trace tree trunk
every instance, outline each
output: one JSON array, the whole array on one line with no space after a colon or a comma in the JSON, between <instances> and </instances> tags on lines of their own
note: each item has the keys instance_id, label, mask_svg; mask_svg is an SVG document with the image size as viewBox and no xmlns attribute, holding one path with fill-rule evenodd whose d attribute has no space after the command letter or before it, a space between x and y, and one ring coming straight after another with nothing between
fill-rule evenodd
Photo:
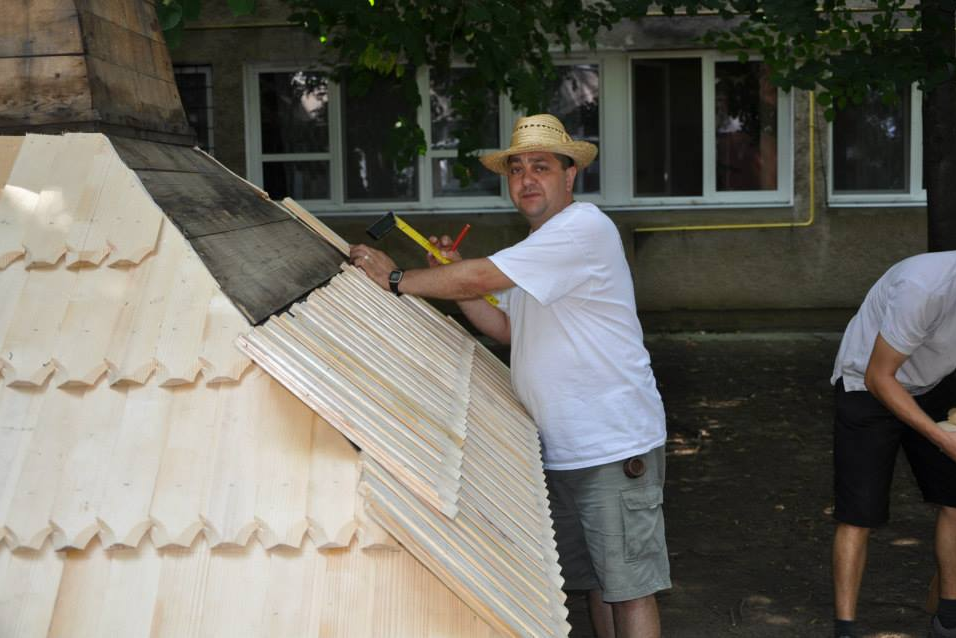
<instances>
[{"instance_id":1,"label":"tree trunk","mask_svg":"<svg viewBox=\"0 0 956 638\"><path fill-rule=\"evenodd\" d=\"M956 250L956 81L951 74L948 81L932 89L923 98L923 173L927 196L927 245L929 251ZM929 55L944 54L951 59L956 50L956 13L950 0L931 0L922 2L922 14L924 29L924 50Z\"/></svg>"}]
</instances>

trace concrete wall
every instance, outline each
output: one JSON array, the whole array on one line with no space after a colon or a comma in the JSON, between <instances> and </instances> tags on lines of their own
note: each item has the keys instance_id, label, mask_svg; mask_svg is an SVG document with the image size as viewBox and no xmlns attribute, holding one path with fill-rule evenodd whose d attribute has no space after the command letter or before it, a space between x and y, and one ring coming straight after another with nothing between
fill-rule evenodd
<instances>
[{"instance_id":1,"label":"concrete wall","mask_svg":"<svg viewBox=\"0 0 956 638\"><path fill-rule=\"evenodd\" d=\"M611 214L621 233L634 273L638 303L642 316L660 313L660 327L767 327L775 325L807 325L808 312L827 317L820 326L839 329L876 278L896 260L926 250L925 210L921 207L881 208L829 208L826 203L827 126L819 110L810 122L807 92L794 93L794 206L757 209L626 211ZM324 52L318 41L294 27L279 26L288 10L274 1L260 3L259 15L239 20L211 9L186 33L182 47L172 52L175 63L213 65L216 158L241 175L245 173L243 105L243 64L269 61L314 64ZM483 256L523 238L527 226L517 214L406 215L411 224L424 233L456 233L466 220L474 226L462 250L468 256ZM693 48L693 37L703 29L690 19L656 18L615 32L607 41L627 50L655 48ZM804 227L730 230L689 230L647 233L635 230L658 226L804 222L813 208L814 224ZM363 231L375 216L325 217L325 221L350 242L367 241ZM381 243L401 265L412 267L424 261L420 249L398 233ZM810 126L815 133L814 172L810 174Z\"/></svg>"}]
</instances>

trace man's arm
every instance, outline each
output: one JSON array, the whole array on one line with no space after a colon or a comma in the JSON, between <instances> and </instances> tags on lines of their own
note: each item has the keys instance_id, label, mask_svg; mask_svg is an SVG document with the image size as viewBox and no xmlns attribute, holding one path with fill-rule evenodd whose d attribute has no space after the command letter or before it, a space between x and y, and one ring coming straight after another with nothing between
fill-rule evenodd
<instances>
[{"instance_id":1,"label":"man's arm","mask_svg":"<svg viewBox=\"0 0 956 638\"><path fill-rule=\"evenodd\" d=\"M457 261L440 267L406 270L399 286L400 292L420 296L458 301L462 310L476 328L493 339L503 343L510 343L510 324L506 314L481 299L482 295L513 287L514 283L487 258ZM389 291L388 274L396 268L395 262L385 253L361 244L352 246L350 253L353 263L364 271L376 284Z\"/></svg>"},{"instance_id":2,"label":"man's arm","mask_svg":"<svg viewBox=\"0 0 956 638\"><path fill-rule=\"evenodd\" d=\"M896 372L909 356L896 351L879 333L869 360L864 379L867 390L872 394L899 419L922 434L927 439L942 449L945 454L956 461L956 434L946 432L937 426L933 420L916 402L895 377Z\"/></svg>"}]
</instances>

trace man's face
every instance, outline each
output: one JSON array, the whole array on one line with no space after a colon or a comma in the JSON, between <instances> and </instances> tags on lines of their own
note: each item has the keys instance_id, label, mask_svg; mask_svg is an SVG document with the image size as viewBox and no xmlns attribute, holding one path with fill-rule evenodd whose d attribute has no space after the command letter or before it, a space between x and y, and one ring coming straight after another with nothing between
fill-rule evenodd
<instances>
[{"instance_id":1,"label":"man's face","mask_svg":"<svg viewBox=\"0 0 956 638\"><path fill-rule=\"evenodd\" d=\"M564 169L555 154L548 152L529 152L510 156L508 163L508 182L510 195L518 211L527 219L533 230L538 228L554 215L561 211L573 201L572 191L576 170L574 166Z\"/></svg>"}]
</instances>

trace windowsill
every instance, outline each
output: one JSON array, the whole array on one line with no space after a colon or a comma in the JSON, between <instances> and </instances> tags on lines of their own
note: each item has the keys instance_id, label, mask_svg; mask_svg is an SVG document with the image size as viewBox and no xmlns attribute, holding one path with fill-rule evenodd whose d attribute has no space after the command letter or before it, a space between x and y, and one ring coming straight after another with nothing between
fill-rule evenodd
<instances>
[{"instance_id":1,"label":"windowsill","mask_svg":"<svg viewBox=\"0 0 956 638\"><path fill-rule=\"evenodd\" d=\"M833 201L831 200L826 203L829 208L843 208L847 209L860 208L913 208L926 207L926 200L899 200L895 201L891 200L867 201Z\"/></svg>"},{"instance_id":2,"label":"windowsill","mask_svg":"<svg viewBox=\"0 0 956 638\"><path fill-rule=\"evenodd\" d=\"M384 202L373 209L370 205L352 209L344 208L328 209L300 201L301 205L314 214L331 217L353 217L381 215L383 211L392 210L408 215L444 215L502 213L513 213L516 209L510 204L499 206L469 206L465 204L459 204L454 207L417 207L409 203L395 202ZM672 204L641 204L635 203L609 204L582 198L578 201L591 202L606 213L642 213L646 214L667 211L701 212L729 210L782 209L794 208L794 201L766 202L707 202Z\"/></svg>"}]
</instances>

